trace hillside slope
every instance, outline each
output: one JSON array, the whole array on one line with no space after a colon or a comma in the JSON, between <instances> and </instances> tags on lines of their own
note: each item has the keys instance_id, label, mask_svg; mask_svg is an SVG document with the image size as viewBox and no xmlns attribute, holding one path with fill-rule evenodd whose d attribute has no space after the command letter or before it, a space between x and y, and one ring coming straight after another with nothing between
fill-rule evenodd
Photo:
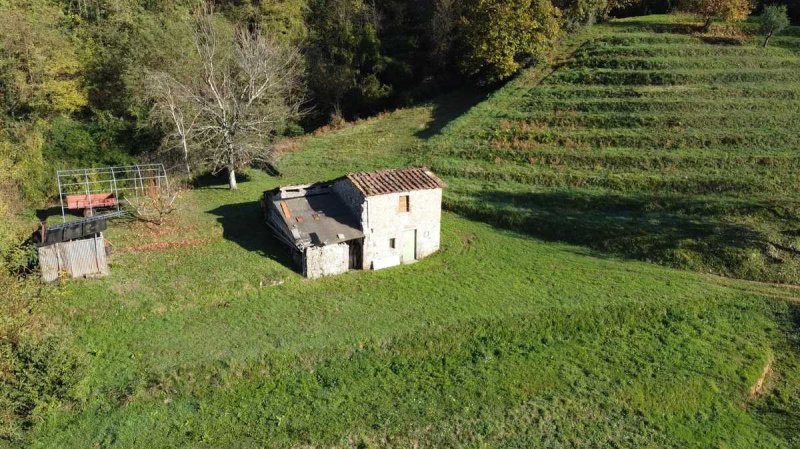
<instances>
[{"instance_id":1,"label":"hillside slope","mask_svg":"<svg viewBox=\"0 0 800 449\"><path fill-rule=\"evenodd\" d=\"M451 210L545 238L586 245L601 252L734 277L800 284L800 132L800 29L791 29L766 50L755 41L743 36L723 37L698 34L679 16L656 16L618 21L595 27L575 39L576 48L551 69L527 72L444 129L426 148L427 162L451 183L445 201Z\"/></svg>"},{"instance_id":2,"label":"hillside slope","mask_svg":"<svg viewBox=\"0 0 800 449\"><path fill-rule=\"evenodd\" d=\"M431 104L397 111L332 132L306 137L286 146L278 179L253 169L234 193L211 181L181 195L176 212L161 226L114 221L106 234L115 247L110 277L43 287L44 298L29 311L63 330L52 341L58 357L43 349L26 353L36 370L19 374L25 381L12 410L4 403L0 447L11 439L23 447L85 448L196 447L202 448L303 447L709 448L791 448L800 446L800 332L800 289L728 279L598 254L583 247L530 238L537 230L520 226L526 235L444 212L441 252L418 263L375 272L367 271L310 281L293 271L285 251L262 224L258 201L262 192L278 185L333 177L349 171L432 162L444 171L454 161L442 145L485 145L485 139L466 136L483 119L488 127L501 120L481 111L515 98L514 89L528 81L521 79L458 119L480 96L451 95ZM448 207L480 200L480 188L515 189L552 189L543 185L449 174ZM23 417L12 433L7 425L15 413ZM502 201L482 203L502 213Z\"/></svg>"},{"instance_id":3,"label":"hillside slope","mask_svg":"<svg viewBox=\"0 0 800 449\"><path fill-rule=\"evenodd\" d=\"M160 227L115 222L106 234L115 247L109 278L66 282L35 306L35 313L63 327L59 362L73 360L68 383L58 384L62 399L30 391L36 407L27 428L27 447L47 448L232 447L463 447L778 448L797 447L800 394L800 357L796 341L800 291L715 278L639 262L597 258L574 246L546 242L444 213L442 251L418 263L386 270L357 272L311 281L293 271L283 248L260 223L260 192L282 182L254 170L235 193L220 185L208 185L184 194L177 213ZM345 168L335 156L324 166L284 166L289 173ZM771 370L761 394L747 397L768 363ZM36 373L30 379L38 389L63 379ZM308 142L316 144L339 140L333 135ZM391 114L382 123L402 124Z\"/></svg>"}]
</instances>

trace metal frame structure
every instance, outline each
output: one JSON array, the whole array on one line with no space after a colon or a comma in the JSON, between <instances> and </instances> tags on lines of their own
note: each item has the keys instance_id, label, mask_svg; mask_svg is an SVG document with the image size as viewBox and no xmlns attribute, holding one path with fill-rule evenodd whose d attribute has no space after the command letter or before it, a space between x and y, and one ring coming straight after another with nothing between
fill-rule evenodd
<instances>
[{"instance_id":1,"label":"metal frame structure","mask_svg":"<svg viewBox=\"0 0 800 449\"><path fill-rule=\"evenodd\" d=\"M116 197L115 211L101 216L117 216L125 214L120 205L122 198L120 194L143 195L151 188L161 189L163 187L169 188L169 183L164 165L160 163L120 166L58 170L56 173L62 217L62 222L66 222L66 214L65 199L67 195L86 195L87 199L92 195L110 193ZM89 204L88 209L92 210L94 208Z\"/></svg>"}]
</instances>

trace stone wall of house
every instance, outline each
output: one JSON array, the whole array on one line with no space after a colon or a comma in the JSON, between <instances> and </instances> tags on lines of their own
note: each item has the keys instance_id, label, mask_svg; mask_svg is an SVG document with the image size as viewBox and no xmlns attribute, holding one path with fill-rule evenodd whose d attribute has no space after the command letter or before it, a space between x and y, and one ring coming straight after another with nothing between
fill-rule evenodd
<instances>
[{"instance_id":1,"label":"stone wall of house","mask_svg":"<svg viewBox=\"0 0 800 449\"><path fill-rule=\"evenodd\" d=\"M309 278L316 278L324 276L336 275L347 272L349 268L349 246L345 243L340 243L323 246L317 246L306 248L304 260L304 275Z\"/></svg>"},{"instance_id":2,"label":"stone wall of house","mask_svg":"<svg viewBox=\"0 0 800 449\"><path fill-rule=\"evenodd\" d=\"M364 268L385 267L400 263L410 263L438 251L440 244L441 210L442 189L431 189L366 197L362 215L367 219L362 220L364 235ZM401 195L409 195L409 212L398 211ZM408 245L413 245L416 237L416 249L412 258L404 257L404 248ZM391 247L391 239L394 239L394 248Z\"/></svg>"},{"instance_id":3,"label":"stone wall of house","mask_svg":"<svg viewBox=\"0 0 800 449\"><path fill-rule=\"evenodd\" d=\"M343 201L348 207L354 215L358 218L360 223L364 223L366 221L366 217L364 209L365 199L364 195L353 184L349 179L344 178L337 181L333 184L332 189Z\"/></svg>"}]
</instances>

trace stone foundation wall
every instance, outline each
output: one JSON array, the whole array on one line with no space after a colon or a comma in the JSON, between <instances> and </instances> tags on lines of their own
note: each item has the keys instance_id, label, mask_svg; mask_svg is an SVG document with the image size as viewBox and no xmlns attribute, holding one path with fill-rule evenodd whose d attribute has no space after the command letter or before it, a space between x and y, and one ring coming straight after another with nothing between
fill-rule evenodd
<instances>
[{"instance_id":1,"label":"stone foundation wall","mask_svg":"<svg viewBox=\"0 0 800 449\"><path fill-rule=\"evenodd\" d=\"M304 266L304 275L309 278L316 278L324 276L336 275L347 272L349 268L349 246L345 243L340 243L331 245L310 247L305 249Z\"/></svg>"}]
</instances>

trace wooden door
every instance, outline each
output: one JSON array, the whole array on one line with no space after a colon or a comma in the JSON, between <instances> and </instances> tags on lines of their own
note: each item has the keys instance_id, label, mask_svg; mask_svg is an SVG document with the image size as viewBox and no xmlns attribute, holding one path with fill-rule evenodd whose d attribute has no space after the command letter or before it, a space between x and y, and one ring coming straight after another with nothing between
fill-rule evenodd
<instances>
[{"instance_id":1,"label":"wooden door","mask_svg":"<svg viewBox=\"0 0 800 449\"><path fill-rule=\"evenodd\" d=\"M404 263L412 261L416 259L416 230L405 230L403 234L402 247L402 260Z\"/></svg>"}]
</instances>

